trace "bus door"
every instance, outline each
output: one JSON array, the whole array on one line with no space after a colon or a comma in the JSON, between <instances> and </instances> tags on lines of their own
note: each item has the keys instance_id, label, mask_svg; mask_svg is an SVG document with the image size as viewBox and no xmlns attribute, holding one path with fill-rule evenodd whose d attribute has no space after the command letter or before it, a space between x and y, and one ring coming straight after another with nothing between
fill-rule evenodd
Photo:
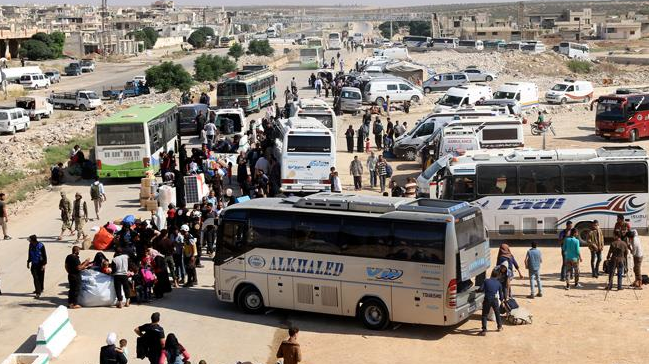
<instances>
[{"instance_id":1,"label":"bus door","mask_svg":"<svg viewBox=\"0 0 649 364\"><path fill-rule=\"evenodd\" d=\"M221 286L214 288L221 291L224 300L234 300L234 289L238 283L246 278L246 231L247 225L243 216L229 216L240 213L234 212L228 215L228 218L223 220L219 228L219 244L215 258L215 262L218 266L215 270L215 284L221 282ZM237 220L236 217L243 217Z\"/></svg>"}]
</instances>

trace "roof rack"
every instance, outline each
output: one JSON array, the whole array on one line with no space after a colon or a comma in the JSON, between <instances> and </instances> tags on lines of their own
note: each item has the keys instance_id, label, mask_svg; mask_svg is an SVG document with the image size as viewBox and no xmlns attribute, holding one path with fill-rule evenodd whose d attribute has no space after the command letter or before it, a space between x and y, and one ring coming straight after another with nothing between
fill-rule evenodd
<instances>
[{"instance_id":1,"label":"roof rack","mask_svg":"<svg viewBox=\"0 0 649 364\"><path fill-rule=\"evenodd\" d=\"M603 157L640 157L647 156L647 152L643 148L639 146L630 145L628 146L621 146L601 147L596 150L598 156Z\"/></svg>"}]
</instances>

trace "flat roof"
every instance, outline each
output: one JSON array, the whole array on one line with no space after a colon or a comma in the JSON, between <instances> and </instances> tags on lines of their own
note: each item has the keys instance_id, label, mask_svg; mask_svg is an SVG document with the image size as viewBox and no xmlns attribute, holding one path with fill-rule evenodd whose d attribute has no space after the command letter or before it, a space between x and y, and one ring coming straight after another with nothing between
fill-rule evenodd
<instances>
[{"instance_id":1,"label":"flat roof","mask_svg":"<svg viewBox=\"0 0 649 364\"><path fill-rule=\"evenodd\" d=\"M166 112L176 107L176 103L160 103L162 104L144 105L135 105L112 115L109 117L97 123L101 125L106 124L139 123L145 123Z\"/></svg>"}]
</instances>

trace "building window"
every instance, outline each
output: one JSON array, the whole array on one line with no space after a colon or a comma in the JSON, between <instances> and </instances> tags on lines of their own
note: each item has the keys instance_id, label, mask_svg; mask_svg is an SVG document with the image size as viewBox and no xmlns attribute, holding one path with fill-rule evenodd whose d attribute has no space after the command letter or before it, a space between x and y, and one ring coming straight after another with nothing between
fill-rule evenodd
<instances>
[{"instance_id":1,"label":"building window","mask_svg":"<svg viewBox=\"0 0 649 364\"><path fill-rule=\"evenodd\" d=\"M486 34L486 32L477 32L477 35L480 36L485 36Z\"/></svg>"},{"instance_id":2,"label":"building window","mask_svg":"<svg viewBox=\"0 0 649 364\"><path fill-rule=\"evenodd\" d=\"M614 28L606 28L606 33L616 33L616 29Z\"/></svg>"},{"instance_id":3,"label":"building window","mask_svg":"<svg viewBox=\"0 0 649 364\"><path fill-rule=\"evenodd\" d=\"M495 35L494 36L499 34L497 33L499 32L492 32L491 35Z\"/></svg>"},{"instance_id":4,"label":"building window","mask_svg":"<svg viewBox=\"0 0 649 364\"><path fill-rule=\"evenodd\" d=\"M635 35L635 30L631 30L630 33L630 35Z\"/></svg>"}]
</instances>

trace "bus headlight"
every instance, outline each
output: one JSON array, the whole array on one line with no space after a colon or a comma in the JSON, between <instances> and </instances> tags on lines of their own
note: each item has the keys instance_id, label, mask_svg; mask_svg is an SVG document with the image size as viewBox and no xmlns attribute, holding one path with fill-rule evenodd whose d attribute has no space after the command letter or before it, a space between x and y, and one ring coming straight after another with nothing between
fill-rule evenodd
<instances>
[{"instance_id":1,"label":"bus headlight","mask_svg":"<svg viewBox=\"0 0 649 364\"><path fill-rule=\"evenodd\" d=\"M614 130L616 131L614 132L621 133L625 131L625 129L623 128L618 128Z\"/></svg>"}]
</instances>

